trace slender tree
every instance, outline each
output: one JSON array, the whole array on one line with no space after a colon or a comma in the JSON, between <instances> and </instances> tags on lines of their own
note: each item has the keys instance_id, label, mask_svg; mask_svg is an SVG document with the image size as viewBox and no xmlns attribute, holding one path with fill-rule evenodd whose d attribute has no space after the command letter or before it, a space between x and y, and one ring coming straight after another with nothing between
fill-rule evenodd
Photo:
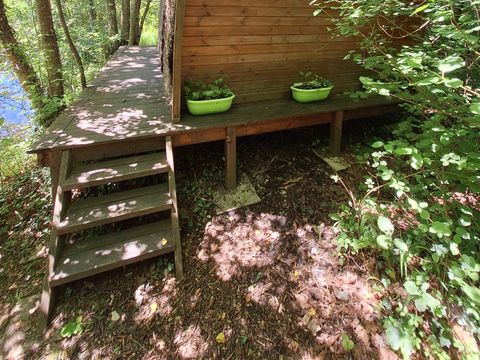
<instances>
[{"instance_id":1,"label":"slender tree","mask_svg":"<svg viewBox=\"0 0 480 360\"><path fill-rule=\"evenodd\" d=\"M148 14L148 12L150 8L151 0L147 0L144 11L139 24L139 30L137 34L137 45L140 41L140 40L143 30L145 21Z\"/></svg>"},{"instance_id":2,"label":"slender tree","mask_svg":"<svg viewBox=\"0 0 480 360\"><path fill-rule=\"evenodd\" d=\"M95 5L94 0L88 0L88 9L90 18L92 21L96 21L96 16Z\"/></svg>"},{"instance_id":3,"label":"slender tree","mask_svg":"<svg viewBox=\"0 0 480 360\"><path fill-rule=\"evenodd\" d=\"M107 10L108 16L109 34L110 36L114 36L118 34L118 25L116 9L116 4L115 0L107 0Z\"/></svg>"},{"instance_id":4,"label":"slender tree","mask_svg":"<svg viewBox=\"0 0 480 360\"><path fill-rule=\"evenodd\" d=\"M46 67L48 78L48 95L52 97L63 97L64 93L64 81L62 73L62 64L59 51L57 39L52 18L52 14L50 0L36 0L36 5L37 15L44 54L46 61Z\"/></svg>"},{"instance_id":5,"label":"slender tree","mask_svg":"<svg viewBox=\"0 0 480 360\"><path fill-rule=\"evenodd\" d=\"M148 13L150 8L151 2L153 0L147 0L147 2L145 6L144 11L141 17L139 24L139 30L137 34L137 42L139 42L140 41L144 26Z\"/></svg>"},{"instance_id":6,"label":"slender tree","mask_svg":"<svg viewBox=\"0 0 480 360\"><path fill-rule=\"evenodd\" d=\"M55 0L56 5L58 12L59 17L65 36L67 43L78 66L81 83L83 89L87 87L85 73L83 63L79 53L71 37L69 29L67 24L65 18L62 5L61 0Z\"/></svg>"},{"instance_id":7,"label":"slender tree","mask_svg":"<svg viewBox=\"0 0 480 360\"><path fill-rule=\"evenodd\" d=\"M141 4L141 0L133 0L130 16L130 23L129 40L128 44L131 45L138 45L137 39L137 35L139 31L139 21Z\"/></svg>"},{"instance_id":8,"label":"slender tree","mask_svg":"<svg viewBox=\"0 0 480 360\"><path fill-rule=\"evenodd\" d=\"M107 11L108 17L109 35L110 37L114 37L118 36L118 25L116 8L116 4L115 0L107 0ZM119 40L117 38L114 42L113 40L112 46L111 53L114 53L118 48L120 44Z\"/></svg>"},{"instance_id":9,"label":"slender tree","mask_svg":"<svg viewBox=\"0 0 480 360\"><path fill-rule=\"evenodd\" d=\"M130 0L122 0L122 7L121 28L121 34L122 44L127 44L129 39L130 21Z\"/></svg>"},{"instance_id":10,"label":"slender tree","mask_svg":"<svg viewBox=\"0 0 480 360\"><path fill-rule=\"evenodd\" d=\"M33 68L30 64L21 46L16 39L15 33L11 27L7 17L4 1L0 0L0 42L8 60L11 64L13 69L23 88L30 98L32 102L32 106L37 109L42 108L42 102L43 90L39 80Z\"/></svg>"}]
</instances>

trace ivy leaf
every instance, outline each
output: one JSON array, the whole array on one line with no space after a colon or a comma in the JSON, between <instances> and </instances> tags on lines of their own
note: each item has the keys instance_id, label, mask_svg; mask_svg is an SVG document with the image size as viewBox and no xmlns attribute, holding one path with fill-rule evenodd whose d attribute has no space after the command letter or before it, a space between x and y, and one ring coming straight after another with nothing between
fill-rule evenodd
<instances>
[{"instance_id":1,"label":"ivy leaf","mask_svg":"<svg viewBox=\"0 0 480 360\"><path fill-rule=\"evenodd\" d=\"M421 295L417 286L413 281L409 280L404 283L404 287L408 294L411 295Z\"/></svg>"},{"instance_id":2,"label":"ivy leaf","mask_svg":"<svg viewBox=\"0 0 480 360\"><path fill-rule=\"evenodd\" d=\"M400 147L394 150L394 154L398 156L407 155L409 155L413 153L413 148L411 147Z\"/></svg>"},{"instance_id":3,"label":"ivy leaf","mask_svg":"<svg viewBox=\"0 0 480 360\"><path fill-rule=\"evenodd\" d=\"M402 240L398 238L396 238L395 237L394 242L395 247L401 251L406 252L408 251L408 245Z\"/></svg>"},{"instance_id":4,"label":"ivy leaf","mask_svg":"<svg viewBox=\"0 0 480 360\"><path fill-rule=\"evenodd\" d=\"M459 255L460 251L459 253L458 244L453 242L451 243L450 244L450 250L452 254L452 255L457 256L455 255Z\"/></svg>"},{"instance_id":5,"label":"ivy leaf","mask_svg":"<svg viewBox=\"0 0 480 360\"><path fill-rule=\"evenodd\" d=\"M422 79L415 83L415 85L420 86L428 86L433 84L437 84L441 82L441 81L440 77L436 76L432 77L430 77Z\"/></svg>"},{"instance_id":6,"label":"ivy leaf","mask_svg":"<svg viewBox=\"0 0 480 360\"><path fill-rule=\"evenodd\" d=\"M465 62L464 61L461 57L457 56L450 56L445 59L439 62L438 69L443 73L448 73L456 70L465 66Z\"/></svg>"},{"instance_id":7,"label":"ivy leaf","mask_svg":"<svg viewBox=\"0 0 480 360\"><path fill-rule=\"evenodd\" d=\"M354 347L354 343L347 334L344 333L342 336L342 348L343 346L344 350L349 351L353 349Z\"/></svg>"},{"instance_id":8,"label":"ivy leaf","mask_svg":"<svg viewBox=\"0 0 480 360\"><path fill-rule=\"evenodd\" d=\"M421 155L419 154L413 154L411 158L411 165L413 169L418 170L423 167L423 159Z\"/></svg>"},{"instance_id":9,"label":"ivy leaf","mask_svg":"<svg viewBox=\"0 0 480 360\"><path fill-rule=\"evenodd\" d=\"M480 102L475 102L473 103L472 103L470 107L470 111L475 114L480 114Z\"/></svg>"},{"instance_id":10,"label":"ivy leaf","mask_svg":"<svg viewBox=\"0 0 480 360\"><path fill-rule=\"evenodd\" d=\"M65 338L69 338L73 336L74 335L81 334L83 331L83 325L81 321L81 317L76 320L72 322L66 324L61 330L60 335Z\"/></svg>"},{"instance_id":11,"label":"ivy leaf","mask_svg":"<svg viewBox=\"0 0 480 360\"><path fill-rule=\"evenodd\" d=\"M396 351L400 350L404 358L409 358L413 350L413 344L408 334L402 329L391 325L387 328L386 333L387 343L392 349Z\"/></svg>"},{"instance_id":12,"label":"ivy leaf","mask_svg":"<svg viewBox=\"0 0 480 360\"><path fill-rule=\"evenodd\" d=\"M427 309L427 305L424 300L423 298L417 298L419 299L415 299L415 301L414 301L416 309L420 312L425 312Z\"/></svg>"},{"instance_id":13,"label":"ivy leaf","mask_svg":"<svg viewBox=\"0 0 480 360\"><path fill-rule=\"evenodd\" d=\"M445 222L434 221L429 229L429 232L435 234L440 238L444 236L449 236L451 235L450 224L449 224Z\"/></svg>"},{"instance_id":14,"label":"ivy leaf","mask_svg":"<svg viewBox=\"0 0 480 360\"><path fill-rule=\"evenodd\" d=\"M463 284L462 287L462 289L467 296L475 303L478 305L480 305L480 290L478 287L474 287L467 284Z\"/></svg>"},{"instance_id":15,"label":"ivy leaf","mask_svg":"<svg viewBox=\"0 0 480 360\"><path fill-rule=\"evenodd\" d=\"M392 223L389 218L382 216L380 216L377 221L377 224L381 232L382 231L384 234L392 236L390 235L392 235L394 231L394 227Z\"/></svg>"},{"instance_id":16,"label":"ivy leaf","mask_svg":"<svg viewBox=\"0 0 480 360\"><path fill-rule=\"evenodd\" d=\"M391 242L392 241L391 237L383 234L379 235L378 235L376 239L377 245L381 248L385 250L387 250L390 248Z\"/></svg>"},{"instance_id":17,"label":"ivy leaf","mask_svg":"<svg viewBox=\"0 0 480 360\"><path fill-rule=\"evenodd\" d=\"M425 4L415 9L415 10L411 15L411 16L419 13L422 12L427 9L430 5L430 4L426 3L428 4Z\"/></svg>"},{"instance_id":18,"label":"ivy leaf","mask_svg":"<svg viewBox=\"0 0 480 360\"><path fill-rule=\"evenodd\" d=\"M463 86L463 81L457 78L454 78L450 79L446 79L444 82L447 87L452 88L458 88L462 86Z\"/></svg>"},{"instance_id":19,"label":"ivy leaf","mask_svg":"<svg viewBox=\"0 0 480 360\"><path fill-rule=\"evenodd\" d=\"M373 148L380 148L385 144L381 141L377 141L370 146Z\"/></svg>"}]
</instances>

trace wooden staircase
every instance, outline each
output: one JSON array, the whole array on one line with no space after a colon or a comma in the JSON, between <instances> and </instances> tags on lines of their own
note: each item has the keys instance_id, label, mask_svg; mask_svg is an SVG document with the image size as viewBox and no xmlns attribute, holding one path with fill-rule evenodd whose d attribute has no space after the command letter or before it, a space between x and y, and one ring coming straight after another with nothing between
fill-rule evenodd
<instances>
[{"instance_id":1,"label":"wooden staircase","mask_svg":"<svg viewBox=\"0 0 480 360\"><path fill-rule=\"evenodd\" d=\"M75 164L72 160L71 150L62 150L54 208L46 278L42 293L40 309L42 317L41 326L45 329L54 304L57 287L76 280L163 254L174 252L176 275L181 278L183 272L172 145L170 137L165 137L165 150L84 164ZM127 180L139 179L163 174L167 182L104 195L92 196L76 200L72 200L72 190L85 189L107 184L115 184ZM94 235L71 243L66 241L67 237L84 231L102 226L157 213L166 213L166 218L103 235Z\"/></svg>"}]
</instances>

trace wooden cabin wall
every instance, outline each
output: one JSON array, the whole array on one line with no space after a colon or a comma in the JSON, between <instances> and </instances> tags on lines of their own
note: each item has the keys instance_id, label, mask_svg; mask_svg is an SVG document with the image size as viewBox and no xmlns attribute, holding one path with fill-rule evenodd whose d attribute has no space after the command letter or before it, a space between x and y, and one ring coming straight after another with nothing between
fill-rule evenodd
<instances>
[{"instance_id":1,"label":"wooden cabin wall","mask_svg":"<svg viewBox=\"0 0 480 360\"><path fill-rule=\"evenodd\" d=\"M333 81L336 93L359 87L358 78L362 69L355 64L342 60L348 51L356 47L354 39L338 38L332 39L326 28L331 25L326 14L313 17L314 8L308 4L310 0L186 0L183 34L182 61L182 82L187 79L210 81L222 76L237 96L236 103L245 103L266 100L272 100L291 96L289 86L298 79L300 71L313 71L326 77Z\"/></svg>"}]
</instances>

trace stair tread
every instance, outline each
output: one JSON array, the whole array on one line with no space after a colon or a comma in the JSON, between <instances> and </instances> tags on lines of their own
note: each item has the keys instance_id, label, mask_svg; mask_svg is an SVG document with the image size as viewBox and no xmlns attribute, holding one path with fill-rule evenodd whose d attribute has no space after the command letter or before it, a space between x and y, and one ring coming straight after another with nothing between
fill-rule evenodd
<instances>
[{"instance_id":1,"label":"stair tread","mask_svg":"<svg viewBox=\"0 0 480 360\"><path fill-rule=\"evenodd\" d=\"M53 273L49 280L52 286L56 286L95 274L170 252L174 251L175 244L173 240L171 220L167 219L117 232L80 241L74 244L66 245L56 265Z\"/></svg>"},{"instance_id":2,"label":"stair tread","mask_svg":"<svg viewBox=\"0 0 480 360\"><path fill-rule=\"evenodd\" d=\"M156 174L168 172L169 168L166 159L166 155L164 151L158 153L154 153L111 160L77 166L73 168L68 178L64 181L63 186L65 190L70 190L76 188L84 188L90 186L94 186L110 182L127 180Z\"/></svg>"},{"instance_id":3,"label":"stair tread","mask_svg":"<svg viewBox=\"0 0 480 360\"><path fill-rule=\"evenodd\" d=\"M75 232L92 227L136 217L170 209L172 203L167 184L160 184L127 191L121 191L114 193L75 201L71 204L62 220L56 228L58 234L62 234L70 232Z\"/></svg>"}]
</instances>

